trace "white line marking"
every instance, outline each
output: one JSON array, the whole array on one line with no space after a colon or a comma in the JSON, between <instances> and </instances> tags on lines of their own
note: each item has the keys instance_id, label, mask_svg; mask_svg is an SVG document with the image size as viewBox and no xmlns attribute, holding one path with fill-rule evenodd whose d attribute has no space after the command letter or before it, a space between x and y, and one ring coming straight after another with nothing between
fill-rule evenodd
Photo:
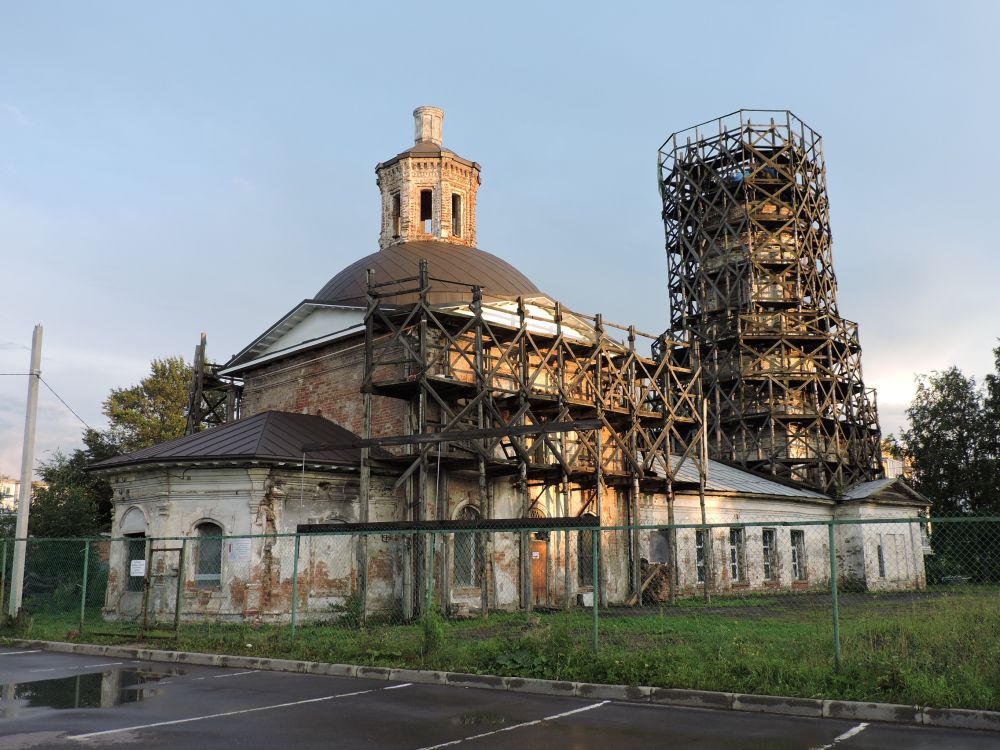
<instances>
[{"instance_id":1,"label":"white line marking","mask_svg":"<svg viewBox=\"0 0 1000 750\"><path fill-rule=\"evenodd\" d=\"M35 673L39 672L58 671L56 670L60 668L42 668L38 669L34 669L28 671Z\"/></svg>"},{"instance_id":2,"label":"white line marking","mask_svg":"<svg viewBox=\"0 0 1000 750\"><path fill-rule=\"evenodd\" d=\"M259 673L260 670L250 670L252 671L247 671L232 673L228 673L217 675L211 676L211 678L223 678L251 674Z\"/></svg>"},{"instance_id":3,"label":"white line marking","mask_svg":"<svg viewBox=\"0 0 1000 750\"><path fill-rule=\"evenodd\" d=\"M105 663L88 665L84 665L76 668L82 668L82 669L121 665L125 662L114 662L112 663Z\"/></svg>"},{"instance_id":4,"label":"white line marking","mask_svg":"<svg viewBox=\"0 0 1000 750\"><path fill-rule=\"evenodd\" d=\"M858 725L834 738L832 742L819 748L815 748L815 750L828 750L836 745L853 737L865 730L870 724L863 722Z\"/></svg>"},{"instance_id":5,"label":"white line marking","mask_svg":"<svg viewBox=\"0 0 1000 750\"><path fill-rule=\"evenodd\" d=\"M356 696L376 692L386 688L377 688L367 690L333 695L285 703L200 716L133 726L69 736L66 739L85 740L94 737L158 727L174 725L210 719L237 715L327 701L335 699Z\"/></svg>"},{"instance_id":6,"label":"white line marking","mask_svg":"<svg viewBox=\"0 0 1000 750\"><path fill-rule=\"evenodd\" d=\"M539 724L546 721L550 721L598 708L610 702L607 700L601 702L588 705L583 707L531 721L505 727L489 732L479 734L460 739L422 748L419 750L437 750L441 748L452 746L498 734L504 732Z\"/></svg>"},{"instance_id":7,"label":"white line marking","mask_svg":"<svg viewBox=\"0 0 1000 750\"><path fill-rule=\"evenodd\" d=\"M16 651L12 652L0 652L0 656L15 655L26 654L37 653L41 652L41 648L37 650Z\"/></svg>"},{"instance_id":8,"label":"white line marking","mask_svg":"<svg viewBox=\"0 0 1000 750\"><path fill-rule=\"evenodd\" d=\"M412 683L403 683L401 684L395 685L384 688L385 690L389 690L401 688L404 688L412 685Z\"/></svg>"}]
</instances>

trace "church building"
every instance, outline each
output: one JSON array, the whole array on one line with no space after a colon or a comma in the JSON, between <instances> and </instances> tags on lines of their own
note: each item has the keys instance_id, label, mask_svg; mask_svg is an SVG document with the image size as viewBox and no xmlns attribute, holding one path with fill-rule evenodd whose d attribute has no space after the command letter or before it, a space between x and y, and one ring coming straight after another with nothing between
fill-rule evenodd
<instances>
[{"instance_id":1,"label":"church building","mask_svg":"<svg viewBox=\"0 0 1000 750\"><path fill-rule=\"evenodd\" d=\"M441 109L418 107L413 146L375 167L381 201L379 249L347 266L244 347L218 373L241 384L238 420L93 465L115 488L111 572L105 610L110 619L145 611L165 619L180 607L183 619L286 619L294 601L303 618L327 619L361 595L366 612L391 612L407 619L420 613L429 587L442 611L453 614L586 604L595 596L609 606L636 600L650 570L661 569L674 596L779 589L823 589L830 584L827 521L837 518L914 518L884 534L863 533L859 525L838 528L837 556L842 575L871 590L925 586L922 518L928 502L899 479L870 479L837 492L707 458L698 377L687 343L569 310L509 263L477 247L477 206L482 166L443 147ZM402 532L444 523L432 556L424 546L427 535ZM595 582L593 525L645 527L601 532ZM354 530L366 525L380 534L310 533L295 541L294 532ZM478 527L502 528L506 519L511 529L490 534L462 530ZM558 519L577 519L579 527L547 529ZM593 299L601 298L601 280L594 278Z\"/></svg>"}]
</instances>

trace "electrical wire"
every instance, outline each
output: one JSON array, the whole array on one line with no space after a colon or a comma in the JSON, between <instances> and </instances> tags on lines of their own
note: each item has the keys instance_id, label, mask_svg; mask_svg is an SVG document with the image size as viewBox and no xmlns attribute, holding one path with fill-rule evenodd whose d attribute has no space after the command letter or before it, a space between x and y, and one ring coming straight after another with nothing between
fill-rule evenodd
<instances>
[{"instance_id":1,"label":"electrical wire","mask_svg":"<svg viewBox=\"0 0 1000 750\"><path fill-rule=\"evenodd\" d=\"M39 379L45 386L88 430L93 431L93 428L74 410L68 404L39 374Z\"/></svg>"}]
</instances>

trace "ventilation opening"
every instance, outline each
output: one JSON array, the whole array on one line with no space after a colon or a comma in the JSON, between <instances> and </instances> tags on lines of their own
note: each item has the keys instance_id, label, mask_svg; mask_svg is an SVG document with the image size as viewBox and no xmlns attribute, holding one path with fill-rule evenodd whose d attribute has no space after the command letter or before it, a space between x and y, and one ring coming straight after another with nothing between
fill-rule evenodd
<instances>
[{"instance_id":1,"label":"ventilation opening","mask_svg":"<svg viewBox=\"0 0 1000 750\"><path fill-rule=\"evenodd\" d=\"M422 224L423 232L429 234L432 232L432 190L422 190L420 194L420 220Z\"/></svg>"},{"instance_id":2,"label":"ventilation opening","mask_svg":"<svg viewBox=\"0 0 1000 750\"><path fill-rule=\"evenodd\" d=\"M394 238L399 237L401 232L401 205L399 192L392 195L392 215L391 219L392 223L392 234Z\"/></svg>"},{"instance_id":3,"label":"ventilation opening","mask_svg":"<svg viewBox=\"0 0 1000 750\"><path fill-rule=\"evenodd\" d=\"M452 214L452 235L456 237L462 237L462 231L463 220L462 211L462 198L460 194L452 193L452 204L451 208Z\"/></svg>"}]
</instances>

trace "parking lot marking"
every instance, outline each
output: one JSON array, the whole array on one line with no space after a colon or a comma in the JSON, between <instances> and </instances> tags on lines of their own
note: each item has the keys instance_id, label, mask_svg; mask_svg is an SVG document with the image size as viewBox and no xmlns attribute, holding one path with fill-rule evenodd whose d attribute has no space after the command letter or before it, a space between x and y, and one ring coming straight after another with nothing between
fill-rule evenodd
<instances>
[{"instance_id":1,"label":"parking lot marking","mask_svg":"<svg viewBox=\"0 0 1000 750\"><path fill-rule=\"evenodd\" d=\"M69 736L67 739L78 740L85 740L95 737L172 725L182 724L211 719L290 707L373 693L388 688L377 688L366 690L332 695L298 701L206 715L133 726Z\"/></svg>"},{"instance_id":2,"label":"parking lot marking","mask_svg":"<svg viewBox=\"0 0 1000 750\"><path fill-rule=\"evenodd\" d=\"M0 652L0 656L15 655L26 654L37 653L41 652L41 648L36 650L19 651L9 652Z\"/></svg>"},{"instance_id":3,"label":"parking lot marking","mask_svg":"<svg viewBox=\"0 0 1000 750\"><path fill-rule=\"evenodd\" d=\"M863 722L849 730L836 737L828 744L815 749L818 750L829 750L838 744L857 735L866 729L870 724Z\"/></svg>"},{"instance_id":4,"label":"parking lot marking","mask_svg":"<svg viewBox=\"0 0 1000 750\"><path fill-rule=\"evenodd\" d=\"M488 732L470 736L468 737L422 748L419 750L437 750L440 748L448 747L472 741L521 728L537 725L543 722L561 718L598 708L605 705L611 701L606 700L601 702L531 721L513 725Z\"/></svg>"}]
</instances>

